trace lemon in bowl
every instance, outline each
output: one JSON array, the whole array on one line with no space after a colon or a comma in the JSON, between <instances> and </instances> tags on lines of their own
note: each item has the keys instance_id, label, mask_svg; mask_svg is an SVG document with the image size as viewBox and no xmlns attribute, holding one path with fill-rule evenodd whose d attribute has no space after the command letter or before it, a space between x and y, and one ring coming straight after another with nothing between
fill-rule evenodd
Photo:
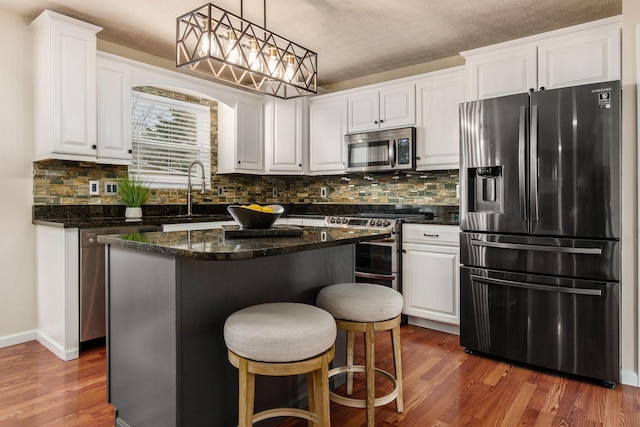
<instances>
[{"instance_id":1,"label":"lemon in bowl","mask_svg":"<svg viewBox=\"0 0 640 427\"><path fill-rule=\"evenodd\" d=\"M257 204L252 204L248 205L231 205L226 208L235 221L239 223L242 229L269 229L275 222L284 212L284 208L280 205L271 205L261 206Z\"/></svg>"}]
</instances>

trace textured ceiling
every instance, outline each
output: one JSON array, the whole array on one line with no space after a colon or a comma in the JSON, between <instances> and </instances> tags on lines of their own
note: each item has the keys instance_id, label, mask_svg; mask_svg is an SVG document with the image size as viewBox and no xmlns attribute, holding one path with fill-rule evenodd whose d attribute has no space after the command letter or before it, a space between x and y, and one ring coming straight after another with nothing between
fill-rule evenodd
<instances>
[{"instance_id":1,"label":"textured ceiling","mask_svg":"<svg viewBox=\"0 0 640 427\"><path fill-rule=\"evenodd\" d=\"M620 14L622 10L622 0L266 0L266 23L268 29L318 53L319 86L453 56L462 51ZM0 0L0 8L33 19L44 9L49 9L104 27L98 38L168 59L175 59L175 21L178 16L206 3L201 0ZM263 0L243 0L243 18L261 25L264 21ZM239 15L241 0L218 0L215 5Z\"/></svg>"}]
</instances>

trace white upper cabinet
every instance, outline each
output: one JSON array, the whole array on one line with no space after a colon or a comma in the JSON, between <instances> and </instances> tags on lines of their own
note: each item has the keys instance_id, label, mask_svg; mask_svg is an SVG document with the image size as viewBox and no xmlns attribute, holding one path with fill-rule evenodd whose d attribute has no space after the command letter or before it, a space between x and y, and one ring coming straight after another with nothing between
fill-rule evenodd
<instances>
[{"instance_id":1,"label":"white upper cabinet","mask_svg":"<svg viewBox=\"0 0 640 427\"><path fill-rule=\"evenodd\" d=\"M236 106L236 153L237 164L236 171L250 173L263 173L264 167L263 118L263 99L245 98L239 96Z\"/></svg>"},{"instance_id":2,"label":"white upper cabinet","mask_svg":"<svg viewBox=\"0 0 640 427\"><path fill-rule=\"evenodd\" d=\"M309 99L309 174L316 175L341 174L345 173L343 160L344 142L344 137L347 132L347 96L319 96Z\"/></svg>"},{"instance_id":3,"label":"white upper cabinet","mask_svg":"<svg viewBox=\"0 0 640 427\"><path fill-rule=\"evenodd\" d=\"M459 169L459 103L464 102L465 92L465 78L464 67L456 67L447 70L430 73L423 79L416 82L417 112L416 135L416 170L434 170Z\"/></svg>"},{"instance_id":4,"label":"white upper cabinet","mask_svg":"<svg viewBox=\"0 0 640 427\"><path fill-rule=\"evenodd\" d=\"M393 128L414 125L416 120L415 97L415 87L413 83L409 84L395 85L362 92L352 92L348 97L348 133L354 133L379 129Z\"/></svg>"},{"instance_id":5,"label":"white upper cabinet","mask_svg":"<svg viewBox=\"0 0 640 427\"><path fill-rule=\"evenodd\" d=\"M538 44L538 86L549 89L590 83L594 82L616 80L621 79L621 37L619 24L612 24L603 27L581 31L574 34L569 34L557 40L548 40Z\"/></svg>"},{"instance_id":6,"label":"white upper cabinet","mask_svg":"<svg viewBox=\"0 0 640 427\"><path fill-rule=\"evenodd\" d=\"M619 80L621 76L621 18L618 16L495 45L460 53L466 59L467 79L467 100L483 99L523 92L533 89L545 88L550 89L611 80Z\"/></svg>"},{"instance_id":7,"label":"white upper cabinet","mask_svg":"<svg viewBox=\"0 0 640 427\"><path fill-rule=\"evenodd\" d=\"M97 60L97 135L97 159L98 163L122 164L130 164L132 157L131 124L132 115L131 94L131 68L105 57L99 56Z\"/></svg>"},{"instance_id":8,"label":"white upper cabinet","mask_svg":"<svg viewBox=\"0 0 640 427\"><path fill-rule=\"evenodd\" d=\"M37 98L34 103L34 146L35 160L54 159L95 161L97 154L96 101L96 34L101 28L45 9L29 26L33 36L34 64L34 93Z\"/></svg>"},{"instance_id":9,"label":"white upper cabinet","mask_svg":"<svg viewBox=\"0 0 640 427\"><path fill-rule=\"evenodd\" d=\"M218 168L217 173L223 174L232 173L264 174L264 142L263 119L263 98L238 95L235 101L228 104L222 102L218 102Z\"/></svg>"},{"instance_id":10,"label":"white upper cabinet","mask_svg":"<svg viewBox=\"0 0 640 427\"><path fill-rule=\"evenodd\" d=\"M504 49L497 52L469 56L466 61L467 75L468 100L484 99L518 93L527 92L530 88L537 87L537 77L536 46L529 46Z\"/></svg>"},{"instance_id":11,"label":"white upper cabinet","mask_svg":"<svg viewBox=\"0 0 640 427\"><path fill-rule=\"evenodd\" d=\"M304 170L303 159L303 148L306 143L306 98L298 98L285 100L272 97L265 102L265 172L272 174L302 174Z\"/></svg>"}]
</instances>

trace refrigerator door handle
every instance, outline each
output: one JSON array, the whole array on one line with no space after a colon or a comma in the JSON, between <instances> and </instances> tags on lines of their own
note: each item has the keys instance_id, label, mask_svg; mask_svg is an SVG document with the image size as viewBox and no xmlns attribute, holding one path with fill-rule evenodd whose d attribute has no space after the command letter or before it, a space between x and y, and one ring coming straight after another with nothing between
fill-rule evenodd
<instances>
[{"instance_id":1,"label":"refrigerator door handle","mask_svg":"<svg viewBox=\"0 0 640 427\"><path fill-rule=\"evenodd\" d=\"M523 220L527 221L528 219L526 193L526 174L525 176L526 168L525 158L526 140L526 106L520 106L519 129L519 192L521 216Z\"/></svg>"},{"instance_id":2,"label":"refrigerator door handle","mask_svg":"<svg viewBox=\"0 0 640 427\"><path fill-rule=\"evenodd\" d=\"M589 289L565 287L560 287L534 283L524 283L501 279L489 278L471 274L471 279L474 281L498 285L514 287L542 291L561 293L581 295L602 296L602 289Z\"/></svg>"},{"instance_id":3,"label":"refrigerator door handle","mask_svg":"<svg viewBox=\"0 0 640 427\"><path fill-rule=\"evenodd\" d=\"M530 142L531 146L530 157L531 201L533 210L532 214L533 220L537 221L539 220L538 209L538 105L531 105L531 126L530 135L531 137Z\"/></svg>"},{"instance_id":4,"label":"refrigerator door handle","mask_svg":"<svg viewBox=\"0 0 640 427\"><path fill-rule=\"evenodd\" d=\"M471 246L479 246L496 248L507 249L526 250L542 252L551 252L588 255L602 255L602 248L586 248L564 247L541 245L519 244L515 243L493 242L471 239Z\"/></svg>"}]
</instances>

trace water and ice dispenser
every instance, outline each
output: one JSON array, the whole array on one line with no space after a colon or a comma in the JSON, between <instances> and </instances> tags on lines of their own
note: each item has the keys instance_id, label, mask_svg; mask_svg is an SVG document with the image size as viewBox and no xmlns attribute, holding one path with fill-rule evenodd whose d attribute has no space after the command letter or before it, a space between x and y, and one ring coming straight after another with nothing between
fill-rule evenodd
<instances>
[{"instance_id":1,"label":"water and ice dispenser","mask_svg":"<svg viewBox=\"0 0 640 427\"><path fill-rule=\"evenodd\" d=\"M504 195L503 188L503 166L488 166L482 167L468 168L468 207L468 212L489 213L498 213L502 212Z\"/></svg>"}]
</instances>

